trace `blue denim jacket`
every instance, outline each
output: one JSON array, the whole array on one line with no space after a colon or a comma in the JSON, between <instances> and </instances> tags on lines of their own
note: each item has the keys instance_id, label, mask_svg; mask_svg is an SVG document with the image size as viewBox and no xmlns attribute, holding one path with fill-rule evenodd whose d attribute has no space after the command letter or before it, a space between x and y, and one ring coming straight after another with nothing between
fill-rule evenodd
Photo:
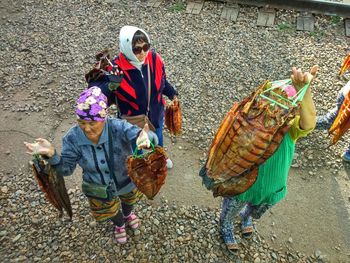
<instances>
[{"instance_id":1,"label":"blue denim jacket","mask_svg":"<svg viewBox=\"0 0 350 263\"><path fill-rule=\"evenodd\" d=\"M71 175L75 169L77 164L83 169L83 181L96 184L109 185L113 195L116 196L130 192L135 186L127 174L127 169L126 165L127 157L132 154L131 141L135 140L141 129L139 127L132 125L124 120L110 118L105 123L103 131L97 144L92 143L85 135L82 129L77 125L72 127L63 138L61 155L56 153L49 160L49 164L54 167L58 174L65 176ZM111 126L113 146L114 168L114 176L111 176L108 165L109 152L108 129L109 124Z\"/></svg>"}]
</instances>

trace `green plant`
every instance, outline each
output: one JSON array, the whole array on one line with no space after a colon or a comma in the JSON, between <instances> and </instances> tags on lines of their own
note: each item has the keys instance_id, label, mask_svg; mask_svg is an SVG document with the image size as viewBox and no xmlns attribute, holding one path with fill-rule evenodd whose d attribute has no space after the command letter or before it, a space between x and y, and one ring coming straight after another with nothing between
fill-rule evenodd
<instances>
[{"instance_id":1,"label":"green plant","mask_svg":"<svg viewBox=\"0 0 350 263\"><path fill-rule=\"evenodd\" d=\"M282 31L283 30L287 30L292 28L290 24L283 22L279 24L278 25L278 29Z\"/></svg>"},{"instance_id":2,"label":"green plant","mask_svg":"<svg viewBox=\"0 0 350 263\"><path fill-rule=\"evenodd\" d=\"M309 33L310 36L318 38L321 38L325 36L325 32L324 31L316 30L314 31Z\"/></svg>"},{"instance_id":3,"label":"green plant","mask_svg":"<svg viewBox=\"0 0 350 263\"><path fill-rule=\"evenodd\" d=\"M283 22L279 24L278 23L277 27L280 32L290 32L288 33L295 31L295 27L292 25L288 23Z\"/></svg>"},{"instance_id":4,"label":"green plant","mask_svg":"<svg viewBox=\"0 0 350 263\"><path fill-rule=\"evenodd\" d=\"M176 2L178 3L175 3L170 7L169 8L170 11L175 12L180 12L184 10L185 10L185 4L181 2Z\"/></svg>"},{"instance_id":5,"label":"green plant","mask_svg":"<svg viewBox=\"0 0 350 263\"><path fill-rule=\"evenodd\" d=\"M332 16L331 17L331 22L333 25L338 24L340 23L341 19L341 17L336 15Z\"/></svg>"}]
</instances>

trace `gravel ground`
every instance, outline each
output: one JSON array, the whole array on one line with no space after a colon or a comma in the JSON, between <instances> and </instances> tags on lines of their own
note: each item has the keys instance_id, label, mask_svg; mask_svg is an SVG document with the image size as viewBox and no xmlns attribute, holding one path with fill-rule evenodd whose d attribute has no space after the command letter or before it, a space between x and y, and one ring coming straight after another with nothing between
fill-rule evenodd
<instances>
[{"instance_id":1,"label":"gravel ground","mask_svg":"<svg viewBox=\"0 0 350 263\"><path fill-rule=\"evenodd\" d=\"M154 207L146 200L141 201L136 211L142 221L142 225L139 230L134 231L128 230L129 242L122 246L113 244L112 233L112 224L97 224L89 214L88 202L83 194L78 190L69 190L74 215L72 223L65 218L58 220L56 211L49 206L32 178L24 179L24 174L20 173L9 181L3 180L1 204L4 208L0 213L5 228L1 228L0 233L1 246L0 253L4 262L126 262L231 262L293 262L323 262L321 252L316 251L314 255L308 256L296 251L287 251L282 246L279 251L268 246L257 232L249 241L236 236L241 243L240 253L236 255L229 255L221 241L218 229L219 210L171 205L165 199L160 206ZM16 190L11 194L7 187L14 180L20 181ZM20 212L17 207L21 207Z\"/></svg>"},{"instance_id":2,"label":"gravel ground","mask_svg":"<svg viewBox=\"0 0 350 263\"><path fill-rule=\"evenodd\" d=\"M29 0L25 2L14 0L0 3L8 12L1 11L0 54L4 63L0 70L0 110L29 114L36 112L52 116L55 125L72 114L72 107L77 96L85 88L84 75L91 67L95 53L105 47L112 48L116 52L118 48L118 32L123 25L137 25L149 32L153 45L165 61L168 79L178 88L183 105L184 123L183 138L191 142L205 153L220 122L234 101L239 101L250 93L266 79L274 80L288 78L292 65L307 69L317 63L321 69L314 84L314 96L319 114L323 114L334 105L337 93L345 81L336 76L342 60L349 50L349 40L345 36L342 22L328 16L316 15L316 31L312 33L295 31L297 12L282 10L277 12L275 27L263 28L255 26L257 8L242 6L237 23L220 19L222 4L207 1L200 15L189 15L184 12L182 2L166 1L158 8L146 8L146 1L117 1L113 4L93 0L59 1ZM53 211L48 212L44 201L38 201L41 195L32 179L19 175L2 179L0 220L1 224L0 239L2 244L0 254L5 261L88 261L95 262L125 260L136 262L226 262L229 256L223 251L217 228L218 210L204 210L194 207L183 208L164 205L155 208L144 202L139 209L144 223L142 229L132 237L133 241L124 247L113 246L109 229L95 224L85 208L79 205L84 198L78 190L71 193L76 215L70 224L56 219ZM336 146L328 148L328 140L325 132L315 132L309 137L299 143L293 167L307 168L317 179L317 170L325 165L336 175L342 164L338 156L346 145L347 137ZM286 252L272 251L257 234L252 241L243 241L244 248L236 260L240 262L270 262L274 261L303 262L322 261L322 255L305 256L295 251ZM10 185L17 181L18 186L15 192L9 191ZM19 205L23 206L20 212L16 211Z\"/></svg>"}]
</instances>

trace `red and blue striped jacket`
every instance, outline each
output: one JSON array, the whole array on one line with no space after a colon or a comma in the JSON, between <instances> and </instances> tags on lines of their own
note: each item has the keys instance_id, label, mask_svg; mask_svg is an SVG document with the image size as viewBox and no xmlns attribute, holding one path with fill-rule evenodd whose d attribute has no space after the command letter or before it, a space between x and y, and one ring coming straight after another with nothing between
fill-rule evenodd
<instances>
[{"instance_id":1,"label":"red and blue striped jacket","mask_svg":"<svg viewBox=\"0 0 350 263\"><path fill-rule=\"evenodd\" d=\"M151 88L150 104L148 116L153 125L157 128L160 126L160 122L163 121L165 101L163 97L163 94L167 96L171 101L177 93L173 86L167 81L163 62L159 54L154 51L150 51L140 71L131 64L122 53L113 59L113 63L119 67L123 71L124 75L119 87L114 93L116 97L118 105L121 115L135 116L141 114L146 114L148 101L148 64L150 68Z\"/></svg>"}]
</instances>

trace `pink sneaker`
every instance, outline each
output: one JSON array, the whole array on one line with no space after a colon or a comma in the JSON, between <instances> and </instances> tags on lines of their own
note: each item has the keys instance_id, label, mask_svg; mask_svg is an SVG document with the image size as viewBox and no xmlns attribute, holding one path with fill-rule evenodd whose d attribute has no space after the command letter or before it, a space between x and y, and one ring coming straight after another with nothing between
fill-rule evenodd
<instances>
[{"instance_id":1,"label":"pink sneaker","mask_svg":"<svg viewBox=\"0 0 350 263\"><path fill-rule=\"evenodd\" d=\"M126 220L129 226L133 229L137 229L140 225L140 221L136 215L135 215L132 211L129 216L123 218L127 219Z\"/></svg>"},{"instance_id":2,"label":"pink sneaker","mask_svg":"<svg viewBox=\"0 0 350 263\"><path fill-rule=\"evenodd\" d=\"M121 244L125 244L127 241L127 239L125 225L124 225L120 227L116 226L114 228L114 234L115 242Z\"/></svg>"}]
</instances>

